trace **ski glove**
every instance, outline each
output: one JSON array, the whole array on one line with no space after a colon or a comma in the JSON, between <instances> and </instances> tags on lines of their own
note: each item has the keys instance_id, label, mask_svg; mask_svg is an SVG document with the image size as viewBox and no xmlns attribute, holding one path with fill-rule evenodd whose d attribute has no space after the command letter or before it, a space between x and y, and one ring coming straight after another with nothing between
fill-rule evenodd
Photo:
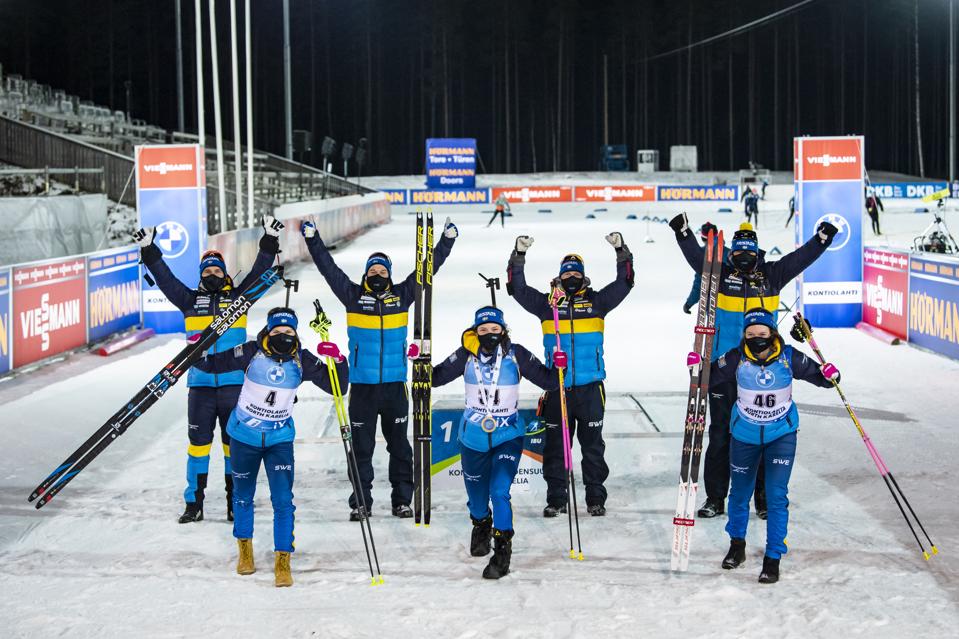
<instances>
[{"instance_id":1,"label":"ski glove","mask_svg":"<svg viewBox=\"0 0 959 639\"><path fill-rule=\"evenodd\" d=\"M263 218L262 222L265 234L274 237L278 237L280 230L285 226L279 221L272 216L268 215Z\"/></svg>"},{"instance_id":2,"label":"ski glove","mask_svg":"<svg viewBox=\"0 0 959 639\"><path fill-rule=\"evenodd\" d=\"M301 223L300 230L302 235L307 239L311 239L317 235L317 230L315 224L309 221L304 221L306 222Z\"/></svg>"},{"instance_id":3,"label":"ski glove","mask_svg":"<svg viewBox=\"0 0 959 639\"><path fill-rule=\"evenodd\" d=\"M682 307L685 314L691 314L691 305L687 304L684 303L683 307Z\"/></svg>"},{"instance_id":4,"label":"ski glove","mask_svg":"<svg viewBox=\"0 0 959 639\"><path fill-rule=\"evenodd\" d=\"M676 216L669 221L669 225L674 231L678 239L686 237L690 232L688 224L688 218L685 212Z\"/></svg>"},{"instance_id":5,"label":"ski glove","mask_svg":"<svg viewBox=\"0 0 959 639\"><path fill-rule=\"evenodd\" d=\"M838 382L840 374L837 368L831 363L827 362L820 367L820 370L823 377L831 381Z\"/></svg>"},{"instance_id":6,"label":"ski glove","mask_svg":"<svg viewBox=\"0 0 959 639\"><path fill-rule=\"evenodd\" d=\"M156 227L144 227L146 228L141 228L133 233L133 239L142 250L152 245L156 234Z\"/></svg>"},{"instance_id":7,"label":"ski glove","mask_svg":"<svg viewBox=\"0 0 959 639\"><path fill-rule=\"evenodd\" d=\"M561 369L565 369L568 364L568 357L566 353L562 350L558 350L553 353L552 360L555 368Z\"/></svg>"},{"instance_id":8,"label":"ski glove","mask_svg":"<svg viewBox=\"0 0 959 639\"><path fill-rule=\"evenodd\" d=\"M321 342L317 347L317 352L320 356L333 358L336 363L341 363L344 359L336 344L332 342Z\"/></svg>"},{"instance_id":9,"label":"ski glove","mask_svg":"<svg viewBox=\"0 0 959 639\"><path fill-rule=\"evenodd\" d=\"M612 232L604 238L611 244L614 249L619 250L624 247L623 239L620 232Z\"/></svg>"},{"instance_id":10,"label":"ski glove","mask_svg":"<svg viewBox=\"0 0 959 639\"><path fill-rule=\"evenodd\" d=\"M456 239L458 236L458 230L456 226L451 222L451 218L447 216L444 226L444 231L443 233L444 237L451 239Z\"/></svg>"},{"instance_id":11,"label":"ski glove","mask_svg":"<svg viewBox=\"0 0 959 639\"><path fill-rule=\"evenodd\" d=\"M530 236L523 235L517 237L515 243L515 251L520 254L524 254L530 248L534 242L534 238Z\"/></svg>"},{"instance_id":12,"label":"ski glove","mask_svg":"<svg viewBox=\"0 0 959 639\"><path fill-rule=\"evenodd\" d=\"M831 223L825 221L821 223L817 229L817 233L821 244L828 244L837 233L838 233L839 229Z\"/></svg>"},{"instance_id":13,"label":"ski glove","mask_svg":"<svg viewBox=\"0 0 959 639\"><path fill-rule=\"evenodd\" d=\"M702 361L702 358L700 354L695 352L689 352L687 356L687 367L692 368L701 365Z\"/></svg>"},{"instance_id":14,"label":"ski glove","mask_svg":"<svg viewBox=\"0 0 959 639\"><path fill-rule=\"evenodd\" d=\"M411 360L415 359L419 356L420 350L418 345L414 343L411 343L408 348L407 353L407 358Z\"/></svg>"}]
</instances>

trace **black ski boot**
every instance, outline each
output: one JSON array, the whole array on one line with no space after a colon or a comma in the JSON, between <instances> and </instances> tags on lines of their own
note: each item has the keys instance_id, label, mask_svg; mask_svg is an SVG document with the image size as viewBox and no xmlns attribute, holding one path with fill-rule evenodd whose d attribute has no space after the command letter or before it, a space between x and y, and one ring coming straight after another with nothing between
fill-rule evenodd
<instances>
[{"instance_id":1,"label":"black ski boot","mask_svg":"<svg viewBox=\"0 0 959 639\"><path fill-rule=\"evenodd\" d=\"M756 491L754 495L754 503L757 515L762 520L767 520L767 504L765 491Z\"/></svg>"},{"instance_id":2,"label":"black ski boot","mask_svg":"<svg viewBox=\"0 0 959 639\"><path fill-rule=\"evenodd\" d=\"M561 514L567 514L567 506L564 504L559 506L551 505L547 505L543 512L543 516L546 518L554 518Z\"/></svg>"},{"instance_id":3,"label":"black ski boot","mask_svg":"<svg viewBox=\"0 0 959 639\"><path fill-rule=\"evenodd\" d=\"M725 557L722 562L722 569L732 569L737 568L745 562L745 539L732 538L730 541L730 547Z\"/></svg>"},{"instance_id":4,"label":"black ski boot","mask_svg":"<svg viewBox=\"0 0 959 639\"><path fill-rule=\"evenodd\" d=\"M392 507L392 515L401 519L412 518L414 514L412 508L408 505L396 505Z\"/></svg>"},{"instance_id":5,"label":"black ski boot","mask_svg":"<svg viewBox=\"0 0 959 639\"><path fill-rule=\"evenodd\" d=\"M471 557L480 557L488 555L491 549L492 525L492 516L490 515L480 521L471 517L473 527L471 535L470 550Z\"/></svg>"},{"instance_id":6,"label":"black ski boot","mask_svg":"<svg viewBox=\"0 0 959 639\"><path fill-rule=\"evenodd\" d=\"M596 517L601 517L606 515L606 507L602 504L596 504L587 506L587 510L590 515Z\"/></svg>"},{"instance_id":7,"label":"black ski boot","mask_svg":"<svg viewBox=\"0 0 959 639\"><path fill-rule=\"evenodd\" d=\"M352 508L349 517L349 521L354 522L358 522L363 520L360 508ZM369 517L371 516L371 513L366 516Z\"/></svg>"},{"instance_id":8,"label":"black ski boot","mask_svg":"<svg viewBox=\"0 0 959 639\"><path fill-rule=\"evenodd\" d=\"M511 551L512 553L511 541L514 534L514 530L502 531L504 530L493 529L493 537L495 545L494 553L483 573L483 578L488 579L499 579L508 574L510 570Z\"/></svg>"},{"instance_id":9,"label":"black ski boot","mask_svg":"<svg viewBox=\"0 0 959 639\"><path fill-rule=\"evenodd\" d=\"M708 498L707 499L703 506L697 512L698 517L703 518L712 518L721 515L725 513L724 502L722 501L715 501Z\"/></svg>"},{"instance_id":10,"label":"black ski boot","mask_svg":"<svg viewBox=\"0 0 959 639\"><path fill-rule=\"evenodd\" d=\"M759 583L770 584L778 582L779 578L779 569L780 559L774 559L764 555L762 570L758 579Z\"/></svg>"},{"instance_id":11,"label":"black ski boot","mask_svg":"<svg viewBox=\"0 0 959 639\"><path fill-rule=\"evenodd\" d=\"M178 523L183 524L203 521L203 507L201 502L194 502L192 503L187 503L184 512L178 519Z\"/></svg>"},{"instance_id":12,"label":"black ski boot","mask_svg":"<svg viewBox=\"0 0 959 639\"><path fill-rule=\"evenodd\" d=\"M233 486L232 475L226 475L225 478L227 511L227 518L228 522L234 522L233 503Z\"/></svg>"}]
</instances>

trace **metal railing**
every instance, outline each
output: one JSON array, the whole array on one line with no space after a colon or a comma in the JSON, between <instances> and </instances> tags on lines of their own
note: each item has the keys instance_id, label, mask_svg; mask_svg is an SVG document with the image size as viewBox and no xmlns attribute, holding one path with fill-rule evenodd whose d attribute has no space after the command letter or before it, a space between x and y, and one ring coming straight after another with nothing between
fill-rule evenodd
<instances>
[{"instance_id":1,"label":"metal railing","mask_svg":"<svg viewBox=\"0 0 959 639\"><path fill-rule=\"evenodd\" d=\"M103 168L57 168L45 167L36 169L15 168L11 169L0 169L0 193L5 192L4 186L10 184L11 179L37 177L42 177L43 190L39 192L35 191L30 195L44 195L49 194L52 181L50 176L62 175L73 176L72 188L74 192L81 192L80 175L101 175L100 187L96 192L105 192L105 181L103 177L105 173ZM58 180L62 185L64 180Z\"/></svg>"}]
</instances>

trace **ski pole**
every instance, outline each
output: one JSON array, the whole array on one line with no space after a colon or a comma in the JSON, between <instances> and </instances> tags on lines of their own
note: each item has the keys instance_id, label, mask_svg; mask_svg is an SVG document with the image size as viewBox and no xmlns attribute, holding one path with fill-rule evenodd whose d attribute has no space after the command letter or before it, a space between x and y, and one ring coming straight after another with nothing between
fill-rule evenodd
<instances>
[{"instance_id":1,"label":"ski pole","mask_svg":"<svg viewBox=\"0 0 959 639\"><path fill-rule=\"evenodd\" d=\"M581 541L576 494L575 478L574 474L565 390L564 369L558 367L561 416L561 427L564 449L564 464L567 471L567 484L569 489L567 499L567 509L569 524L570 544L569 557L582 561L584 557ZM554 331L556 339L556 347L554 352L561 350L558 302L561 293L559 287L554 287L550 302L551 303L554 322ZM573 536L573 523L575 519L576 541L578 549L578 554L574 551Z\"/></svg>"},{"instance_id":2,"label":"ski pole","mask_svg":"<svg viewBox=\"0 0 959 639\"><path fill-rule=\"evenodd\" d=\"M905 511L902 504L906 506L928 542L932 555L938 555L938 549L931 539L911 505L869 437L844 393L836 380L831 380L878 470L885 482L894 500L921 550L924 559L928 561L930 557ZM809 323L798 311L795 315L795 328L813 350L817 359L821 365L827 363L815 339L812 335L812 329ZM796 337L797 333L794 328L793 336Z\"/></svg>"},{"instance_id":3,"label":"ski pole","mask_svg":"<svg viewBox=\"0 0 959 639\"><path fill-rule=\"evenodd\" d=\"M361 489L355 454L352 444L351 429L341 390L337 371L332 357L325 357L340 431L348 466L348 473L359 508L361 520L361 531L371 576L371 585L376 586L384 583L384 577L381 573L364 495ZM329 341L329 329L332 323L321 307L319 300L313 300L317 315L310 323L311 328L318 333L323 342Z\"/></svg>"}]
</instances>

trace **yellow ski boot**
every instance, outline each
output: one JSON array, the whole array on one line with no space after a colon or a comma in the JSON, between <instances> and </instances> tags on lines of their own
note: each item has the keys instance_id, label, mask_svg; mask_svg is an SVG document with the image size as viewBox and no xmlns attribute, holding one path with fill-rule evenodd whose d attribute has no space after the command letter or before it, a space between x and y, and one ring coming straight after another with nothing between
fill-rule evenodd
<instances>
[{"instance_id":1,"label":"yellow ski boot","mask_svg":"<svg viewBox=\"0 0 959 639\"><path fill-rule=\"evenodd\" d=\"M253 574L255 570L252 539L237 539L238 550L237 573L241 575L246 575Z\"/></svg>"},{"instance_id":2,"label":"yellow ski boot","mask_svg":"<svg viewBox=\"0 0 959 639\"><path fill-rule=\"evenodd\" d=\"M291 553L278 551L275 554L275 587L288 587L293 585L293 581L290 566L290 559Z\"/></svg>"}]
</instances>

